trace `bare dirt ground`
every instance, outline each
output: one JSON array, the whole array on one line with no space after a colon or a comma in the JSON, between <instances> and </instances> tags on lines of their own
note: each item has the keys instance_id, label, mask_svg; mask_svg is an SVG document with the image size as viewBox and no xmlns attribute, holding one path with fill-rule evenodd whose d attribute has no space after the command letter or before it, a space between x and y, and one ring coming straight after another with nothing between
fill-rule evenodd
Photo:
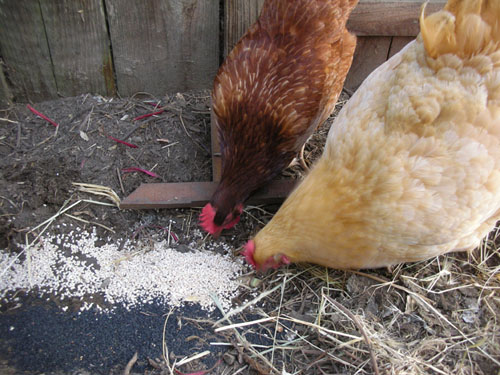
<instances>
[{"instance_id":1,"label":"bare dirt ground","mask_svg":"<svg viewBox=\"0 0 500 375\"><path fill-rule=\"evenodd\" d=\"M115 313L114 317L96 316L92 309L79 313L83 300L63 300L55 295L40 300L36 292L14 291L16 298L0 302L0 369L1 373L162 374L204 373L212 374L500 374L500 333L498 326L500 307L500 258L498 233L494 232L472 256L453 254L424 262L402 265L394 268L359 272L337 271L309 265L296 265L263 275L250 272L242 276L239 296L233 299L233 311L207 313L191 303L172 312L168 306L154 306ZM27 239L31 242L40 231L32 229L76 200L93 198L71 183L78 182L106 186L123 199L143 182L209 181L211 177L209 93L204 91L179 94L159 99L140 94L132 98L114 99L85 95L32 105L59 124L57 128L38 117L21 104L0 113L0 249L11 254L20 253ZM165 236L164 228L169 226L178 236L175 246L181 253L192 242L199 209L133 211L85 202L59 216L49 230L54 234L69 235L76 225L85 230L95 229L103 241L144 240ZM240 223L212 244L213 252L232 255L258 229L270 219L278 206L247 207ZM311 163L321 152L331 120L316 133L306 147L306 159ZM192 355L207 352L202 358L181 366L174 365L181 353ZM158 178L139 172L124 173L123 168L138 167L154 172ZM301 170L297 166L284 172L285 177L301 178ZM152 112L165 108L159 115L133 120L138 116ZM115 141L111 137L136 145L133 149ZM126 366L136 350L139 358Z\"/></svg>"}]
</instances>

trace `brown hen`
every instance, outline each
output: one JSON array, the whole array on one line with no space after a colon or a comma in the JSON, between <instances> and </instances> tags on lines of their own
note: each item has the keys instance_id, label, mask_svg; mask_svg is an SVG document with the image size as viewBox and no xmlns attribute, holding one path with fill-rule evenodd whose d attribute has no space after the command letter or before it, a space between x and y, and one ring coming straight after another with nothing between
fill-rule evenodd
<instances>
[{"instance_id":1,"label":"brown hen","mask_svg":"<svg viewBox=\"0 0 500 375\"><path fill-rule=\"evenodd\" d=\"M222 170L221 180L210 202L203 209L200 221L205 230L216 236L224 229L230 228L238 222L244 203L251 194L268 183L289 165L313 131L326 120L333 110L352 61L356 40L347 30L345 25L349 15L357 3L357 0L266 0L259 18L240 40L221 66L215 79L212 95L212 118L217 129L221 148Z\"/></svg>"}]
</instances>

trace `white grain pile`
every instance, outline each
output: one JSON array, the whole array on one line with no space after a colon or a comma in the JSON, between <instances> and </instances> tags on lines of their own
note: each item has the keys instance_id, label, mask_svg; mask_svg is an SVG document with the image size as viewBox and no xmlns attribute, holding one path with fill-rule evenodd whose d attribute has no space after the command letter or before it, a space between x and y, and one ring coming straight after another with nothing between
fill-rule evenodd
<instances>
[{"instance_id":1,"label":"white grain pile","mask_svg":"<svg viewBox=\"0 0 500 375\"><path fill-rule=\"evenodd\" d=\"M26 251L26 258L21 262L15 255L0 251L0 298L5 299L17 290L36 291L42 295L46 293L55 293L62 299L102 294L107 302L115 306L119 304L128 308L155 302L176 306L189 302L198 303L203 309L214 310L214 304L210 294L216 295L225 309L231 308L231 298L235 296L239 285L238 278L243 272L242 262L229 256L223 256L208 250L194 250L190 252L182 253L170 248L165 240L146 244L131 244L128 240L122 249L118 251L119 243L108 243L97 247L95 242L99 240L94 230L90 233L78 231L63 237L47 236ZM91 308L92 304L86 303L82 309ZM190 248L195 247L195 243L191 243ZM201 237L201 233L197 232L196 236Z\"/></svg>"}]
</instances>

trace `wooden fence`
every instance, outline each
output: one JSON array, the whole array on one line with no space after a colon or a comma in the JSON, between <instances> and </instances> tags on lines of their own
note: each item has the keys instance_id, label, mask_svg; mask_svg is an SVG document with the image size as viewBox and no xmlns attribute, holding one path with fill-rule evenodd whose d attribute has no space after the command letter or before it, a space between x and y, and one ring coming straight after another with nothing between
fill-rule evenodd
<instances>
[{"instance_id":1,"label":"wooden fence","mask_svg":"<svg viewBox=\"0 0 500 375\"><path fill-rule=\"evenodd\" d=\"M10 101L37 101L86 93L128 96L141 91L160 96L166 93L203 88L210 88L220 62L258 15L264 0L0 0L0 102L4 107ZM370 72L414 38L418 31L418 18L421 2L410 0L361 0L348 23L349 29L359 36L354 62L346 81L346 87L354 91ZM428 6L428 12L439 9L444 5L444 0L433 0Z\"/></svg>"}]
</instances>

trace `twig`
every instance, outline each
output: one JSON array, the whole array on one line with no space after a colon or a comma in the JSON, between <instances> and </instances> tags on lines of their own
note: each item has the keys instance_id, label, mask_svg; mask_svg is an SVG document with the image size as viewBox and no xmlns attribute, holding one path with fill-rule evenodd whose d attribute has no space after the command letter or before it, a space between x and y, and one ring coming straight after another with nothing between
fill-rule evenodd
<instances>
[{"instance_id":1,"label":"twig","mask_svg":"<svg viewBox=\"0 0 500 375\"><path fill-rule=\"evenodd\" d=\"M163 332L162 349L162 354L164 358L166 364L169 370L171 375L173 375L173 371L175 366L175 362L171 368L169 360L169 354L168 347L166 343L166 328L168 320L170 316L174 309L174 307L172 307L169 311L164 322Z\"/></svg>"},{"instance_id":2,"label":"twig","mask_svg":"<svg viewBox=\"0 0 500 375\"><path fill-rule=\"evenodd\" d=\"M0 121L3 121L11 123L18 124L19 122L5 118L0 118Z\"/></svg>"},{"instance_id":3,"label":"twig","mask_svg":"<svg viewBox=\"0 0 500 375\"><path fill-rule=\"evenodd\" d=\"M124 195L126 194L125 191L122 180L119 168L117 167L116 166L116 170L119 182L120 187L123 194Z\"/></svg>"},{"instance_id":4,"label":"twig","mask_svg":"<svg viewBox=\"0 0 500 375\"><path fill-rule=\"evenodd\" d=\"M194 360L202 358L210 354L210 351L207 350L207 351L202 352L192 356L193 357L185 358L183 359L178 362L177 361L177 366L181 366L190 362Z\"/></svg>"},{"instance_id":5,"label":"twig","mask_svg":"<svg viewBox=\"0 0 500 375\"><path fill-rule=\"evenodd\" d=\"M116 207L116 205L114 204L109 203L105 202L97 201L89 199L83 199L80 201L84 202L99 205L111 207Z\"/></svg>"},{"instance_id":6,"label":"twig","mask_svg":"<svg viewBox=\"0 0 500 375\"><path fill-rule=\"evenodd\" d=\"M135 353L128 363L127 364L123 372L123 375L129 375L132 368L136 362L138 358L138 352L135 352Z\"/></svg>"},{"instance_id":7,"label":"twig","mask_svg":"<svg viewBox=\"0 0 500 375\"><path fill-rule=\"evenodd\" d=\"M102 224L96 222L90 221L84 220L86 219L79 218L75 216L65 213L65 216L67 216L75 220L88 224L92 224L100 227L109 231L113 233L115 233L116 232L112 229Z\"/></svg>"},{"instance_id":8,"label":"twig","mask_svg":"<svg viewBox=\"0 0 500 375\"><path fill-rule=\"evenodd\" d=\"M327 295L324 295L325 298L350 318L356 325L363 336L369 349L370 357L372 365L373 370L375 375L379 375L379 372L376 360L372 349L372 345L370 340L365 331L362 325L359 321L354 314L352 314L349 310L339 303L331 298Z\"/></svg>"},{"instance_id":9,"label":"twig","mask_svg":"<svg viewBox=\"0 0 500 375\"><path fill-rule=\"evenodd\" d=\"M175 145L179 143L178 141L176 142L174 142L161 147L161 149L169 148L170 147Z\"/></svg>"},{"instance_id":10,"label":"twig","mask_svg":"<svg viewBox=\"0 0 500 375\"><path fill-rule=\"evenodd\" d=\"M220 327L214 330L214 332L219 332L224 331L230 329L243 327L251 325L258 324L265 322L277 320L276 319L275 317L266 317L268 318L263 318L251 321L240 323L231 324L223 327Z\"/></svg>"}]
</instances>

